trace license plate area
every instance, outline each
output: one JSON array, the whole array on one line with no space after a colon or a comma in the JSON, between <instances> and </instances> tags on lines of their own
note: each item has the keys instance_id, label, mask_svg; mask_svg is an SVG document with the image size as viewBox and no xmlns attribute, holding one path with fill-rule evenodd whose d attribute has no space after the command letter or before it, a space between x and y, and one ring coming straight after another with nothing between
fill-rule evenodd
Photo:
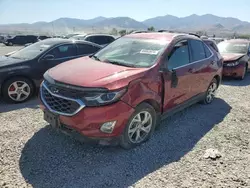
<instances>
[{"instance_id":1,"label":"license plate area","mask_svg":"<svg viewBox=\"0 0 250 188\"><path fill-rule=\"evenodd\" d=\"M49 111L45 110L44 113L44 120L48 122L53 128L59 128L60 124L59 119L59 115L57 115Z\"/></svg>"}]
</instances>

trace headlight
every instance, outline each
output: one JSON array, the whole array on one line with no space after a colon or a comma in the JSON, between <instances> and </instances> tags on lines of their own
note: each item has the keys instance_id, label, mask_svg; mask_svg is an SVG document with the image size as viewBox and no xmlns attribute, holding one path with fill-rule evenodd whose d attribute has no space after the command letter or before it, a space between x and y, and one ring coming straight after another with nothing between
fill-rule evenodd
<instances>
[{"instance_id":1,"label":"headlight","mask_svg":"<svg viewBox=\"0 0 250 188\"><path fill-rule=\"evenodd\" d=\"M116 91L112 91L103 93L90 93L83 97L82 99L86 105L87 106L99 106L108 104L113 103L117 101L125 94L126 90L125 87L124 89Z\"/></svg>"},{"instance_id":2,"label":"headlight","mask_svg":"<svg viewBox=\"0 0 250 188\"><path fill-rule=\"evenodd\" d=\"M226 64L226 66L229 66L230 67L239 65L239 62L237 61L235 62Z\"/></svg>"}]
</instances>

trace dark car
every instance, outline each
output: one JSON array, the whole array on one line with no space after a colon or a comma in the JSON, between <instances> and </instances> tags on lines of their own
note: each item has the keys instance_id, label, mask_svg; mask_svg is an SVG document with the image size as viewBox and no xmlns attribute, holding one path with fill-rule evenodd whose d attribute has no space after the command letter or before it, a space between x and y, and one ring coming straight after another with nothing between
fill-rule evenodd
<instances>
[{"instance_id":1,"label":"dark car","mask_svg":"<svg viewBox=\"0 0 250 188\"><path fill-rule=\"evenodd\" d=\"M44 117L47 122L58 129L73 135L80 135L87 140L92 139L106 144L115 141L123 147L127 149L139 145L148 139L152 135L159 120L198 102L202 102L206 104L212 103L217 89L221 83L222 69L222 60L212 48L204 43L200 38L189 34L167 33L151 32L153 33L139 33L126 35L116 40L99 51L92 56L70 61L55 67L47 71L44 76L44 81L41 85L40 96L42 103L41 107L44 111Z\"/></svg>"},{"instance_id":2,"label":"dark car","mask_svg":"<svg viewBox=\"0 0 250 188\"><path fill-rule=\"evenodd\" d=\"M38 40L37 36L33 35L19 35L15 36L11 38L6 38L6 41L5 39L4 43L6 46L21 45L24 45L28 43L34 43L38 41Z\"/></svg>"},{"instance_id":3,"label":"dark car","mask_svg":"<svg viewBox=\"0 0 250 188\"><path fill-rule=\"evenodd\" d=\"M250 41L245 39L230 39L232 40L227 40L219 43L218 46L220 52L223 57L224 61L223 66L223 76L236 78L242 80L244 79L250 67Z\"/></svg>"},{"instance_id":4,"label":"dark car","mask_svg":"<svg viewBox=\"0 0 250 188\"><path fill-rule=\"evenodd\" d=\"M112 42L116 39L114 36L106 34L88 34L84 35L76 35L70 38L71 39L79 40L83 40L91 42L104 46Z\"/></svg>"},{"instance_id":5,"label":"dark car","mask_svg":"<svg viewBox=\"0 0 250 188\"><path fill-rule=\"evenodd\" d=\"M38 40L44 40L50 38L51 38L51 37L43 35L39 35L41 36L38 36Z\"/></svg>"},{"instance_id":6,"label":"dark car","mask_svg":"<svg viewBox=\"0 0 250 188\"><path fill-rule=\"evenodd\" d=\"M3 43L5 39L5 37L4 36L0 36L0 43Z\"/></svg>"},{"instance_id":7,"label":"dark car","mask_svg":"<svg viewBox=\"0 0 250 188\"><path fill-rule=\"evenodd\" d=\"M91 54L96 52L102 47L96 44L84 41L74 41L67 39L46 39L44 40L30 45L22 49L15 52L7 57L5 56L0 57L0 88L1 94L6 101L18 103L23 102L27 100L32 96L36 89L40 84L43 78L43 74L49 69L59 64L72 59L77 58ZM62 77L65 74L70 74L70 72L62 73Z\"/></svg>"}]
</instances>

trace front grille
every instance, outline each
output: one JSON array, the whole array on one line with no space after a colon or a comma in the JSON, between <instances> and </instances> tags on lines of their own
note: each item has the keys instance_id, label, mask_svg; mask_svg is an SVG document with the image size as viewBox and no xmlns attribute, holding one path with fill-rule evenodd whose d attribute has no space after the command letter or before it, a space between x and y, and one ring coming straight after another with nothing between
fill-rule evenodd
<instances>
[{"instance_id":1,"label":"front grille","mask_svg":"<svg viewBox=\"0 0 250 188\"><path fill-rule=\"evenodd\" d=\"M44 82L49 90L52 91L55 89L59 92L56 93L65 97L74 98L72 99L77 99L83 96L84 96L85 93L84 93L80 91L75 90L63 87L58 86L54 84L52 84L45 80Z\"/></svg>"},{"instance_id":2,"label":"front grille","mask_svg":"<svg viewBox=\"0 0 250 188\"><path fill-rule=\"evenodd\" d=\"M84 106L84 105L80 100L72 98L69 98L65 96L61 95L61 93L59 93L57 89L56 91L54 87L52 90L52 87L48 87L44 81L41 87L41 98L46 107L51 111L59 114L64 115L70 116L74 115L81 110Z\"/></svg>"}]
</instances>

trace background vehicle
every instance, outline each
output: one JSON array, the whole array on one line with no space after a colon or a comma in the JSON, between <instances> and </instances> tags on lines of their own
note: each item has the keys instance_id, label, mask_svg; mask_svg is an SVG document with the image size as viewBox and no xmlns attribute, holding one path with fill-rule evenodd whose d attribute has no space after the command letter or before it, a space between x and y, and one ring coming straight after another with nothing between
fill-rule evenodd
<instances>
[{"instance_id":1,"label":"background vehicle","mask_svg":"<svg viewBox=\"0 0 250 188\"><path fill-rule=\"evenodd\" d=\"M45 120L53 126L69 133L79 133L85 137L108 142L115 141L119 142L121 146L127 149L138 145L147 140L153 133L158 121L162 118L166 117L188 106L201 101L205 104L211 104L221 80L222 66L222 60L199 38L195 36L187 34L167 33L140 33L127 35L118 39L92 56L71 61L55 67L46 72L44 78L40 91L41 100L44 106L43 107ZM69 69L73 74L65 74Z\"/></svg>"},{"instance_id":2,"label":"background vehicle","mask_svg":"<svg viewBox=\"0 0 250 188\"><path fill-rule=\"evenodd\" d=\"M83 40L91 42L104 46L112 42L116 39L114 36L106 34L88 34L84 35L76 35L70 38L70 39L79 40Z\"/></svg>"},{"instance_id":3,"label":"background vehicle","mask_svg":"<svg viewBox=\"0 0 250 188\"><path fill-rule=\"evenodd\" d=\"M16 36L15 36L11 38L6 38L6 41L5 39L4 43L6 46L19 45L24 45L28 43L34 43L38 41L37 36L33 35L18 35Z\"/></svg>"},{"instance_id":4,"label":"background vehicle","mask_svg":"<svg viewBox=\"0 0 250 188\"><path fill-rule=\"evenodd\" d=\"M1 94L6 101L11 102L19 103L28 100L39 86L43 78L43 74L49 69L59 64L72 59L92 54L99 50L102 47L96 44L84 41L80 41L74 42L68 39L47 39L42 41L41 41L23 48L13 53L7 57L0 57L0 70L1 74L0 79L0 88Z\"/></svg>"},{"instance_id":5,"label":"background vehicle","mask_svg":"<svg viewBox=\"0 0 250 188\"><path fill-rule=\"evenodd\" d=\"M218 47L220 52L224 59L223 70L223 76L228 76L236 78L243 80L249 70L250 60L250 42L249 40L241 39L233 39L225 41L224 41L218 44Z\"/></svg>"},{"instance_id":6,"label":"background vehicle","mask_svg":"<svg viewBox=\"0 0 250 188\"><path fill-rule=\"evenodd\" d=\"M5 38L4 36L0 36L0 43L3 43Z\"/></svg>"},{"instance_id":7,"label":"background vehicle","mask_svg":"<svg viewBox=\"0 0 250 188\"><path fill-rule=\"evenodd\" d=\"M38 36L38 40L44 40L50 38L51 38L51 37L43 35L39 35L41 36Z\"/></svg>"}]
</instances>

